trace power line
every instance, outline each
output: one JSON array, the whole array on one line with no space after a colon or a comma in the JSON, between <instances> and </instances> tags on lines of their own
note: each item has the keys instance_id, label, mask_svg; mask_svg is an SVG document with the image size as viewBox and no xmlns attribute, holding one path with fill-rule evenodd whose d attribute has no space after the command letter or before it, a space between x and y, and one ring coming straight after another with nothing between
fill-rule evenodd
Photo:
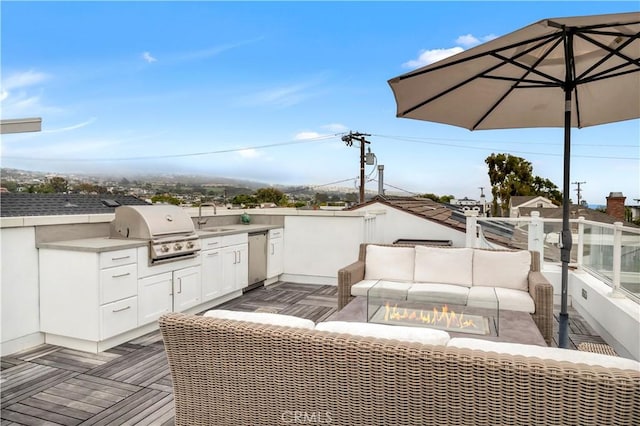
<instances>
[{"instance_id":1,"label":"power line","mask_svg":"<svg viewBox=\"0 0 640 426\"><path fill-rule=\"evenodd\" d=\"M504 151L504 149L485 147L481 147L466 145L462 145L433 142L428 142L425 138L399 137L380 135L374 135L374 136L407 142L418 143L441 146L468 149L481 150L485 151L489 150L494 151ZM586 155L572 154L572 157L579 158L594 158L601 159L624 160L632 160L636 161L640 160L640 157L619 157L595 155ZM562 153L546 153L525 151L513 150L509 149L508 152L512 153L534 155L561 157Z\"/></svg>"},{"instance_id":2,"label":"power line","mask_svg":"<svg viewBox=\"0 0 640 426\"><path fill-rule=\"evenodd\" d=\"M82 162L127 161L133 161L159 159L189 157L211 155L226 153L239 152L248 150L263 149L290 145L303 144L327 140L342 135L342 133L326 135L300 140L254 146L250 147L237 148L221 150L203 152L180 154L173 154L149 156L129 157L103 158L41 158L13 156L3 156L7 159L34 160L39 161L59 161Z\"/></svg>"}]
</instances>

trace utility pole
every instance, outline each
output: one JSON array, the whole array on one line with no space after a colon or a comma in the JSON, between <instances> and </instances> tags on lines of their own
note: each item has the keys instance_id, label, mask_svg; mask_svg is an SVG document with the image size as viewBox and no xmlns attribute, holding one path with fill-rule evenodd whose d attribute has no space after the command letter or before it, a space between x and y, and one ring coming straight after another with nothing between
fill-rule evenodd
<instances>
[{"instance_id":1,"label":"utility pole","mask_svg":"<svg viewBox=\"0 0 640 426\"><path fill-rule=\"evenodd\" d=\"M577 196L577 205L580 206L581 204L581 186L582 184L586 184L586 182L572 182L572 184L577 185L577 190L576 188Z\"/></svg>"},{"instance_id":2,"label":"utility pole","mask_svg":"<svg viewBox=\"0 0 640 426\"><path fill-rule=\"evenodd\" d=\"M370 134L366 134L358 132L352 132L350 131L348 135L344 135L341 139L348 146L353 146L353 140L359 141L360 143L360 204L364 203L365 199L365 184L364 180L365 170L365 144L370 144L370 142L365 140L365 136L371 136Z\"/></svg>"}]
</instances>

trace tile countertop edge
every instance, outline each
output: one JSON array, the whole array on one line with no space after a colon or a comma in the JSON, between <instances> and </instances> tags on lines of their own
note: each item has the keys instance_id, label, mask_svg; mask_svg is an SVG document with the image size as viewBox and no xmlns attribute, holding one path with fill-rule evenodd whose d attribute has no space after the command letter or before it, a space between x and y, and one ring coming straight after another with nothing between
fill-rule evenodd
<instances>
[{"instance_id":1,"label":"tile countertop edge","mask_svg":"<svg viewBox=\"0 0 640 426\"><path fill-rule=\"evenodd\" d=\"M120 239L113 239L106 237L98 237L94 238L90 238L71 240L39 243L35 245L39 249L52 249L91 252L102 252L118 250L132 248L143 247L147 245L148 241L144 240Z\"/></svg>"},{"instance_id":2,"label":"tile countertop edge","mask_svg":"<svg viewBox=\"0 0 640 426\"><path fill-rule=\"evenodd\" d=\"M105 237L90 238L39 243L35 246L39 249L52 249L91 252L103 252L131 248L143 247L148 244L148 240L120 239ZM207 229L196 230L197 235L201 238L236 234L243 233L251 233L265 231L272 229L282 228L282 225L272 225L251 224L247 225L223 225L215 227L227 229L224 231L207 231Z\"/></svg>"}]
</instances>

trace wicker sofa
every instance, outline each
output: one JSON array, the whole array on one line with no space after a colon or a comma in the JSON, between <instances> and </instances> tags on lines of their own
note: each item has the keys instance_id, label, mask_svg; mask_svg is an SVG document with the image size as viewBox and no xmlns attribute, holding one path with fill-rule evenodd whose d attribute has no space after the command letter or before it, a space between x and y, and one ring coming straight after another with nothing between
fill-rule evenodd
<instances>
[{"instance_id":1,"label":"wicker sofa","mask_svg":"<svg viewBox=\"0 0 640 426\"><path fill-rule=\"evenodd\" d=\"M238 425L323 424L346 425L419 425L437 424L466 425L633 425L640 420L640 373L636 367L615 368L451 346L426 344L303 328L176 313L169 313L159 319L173 382L176 425ZM535 347L539 350L551 350L555 348Z\"/></svg>"},{"instance_id":2,"label":"wicker sofa","mask_svg":"<svg viewBox=\"0 0 640 426\"><path fill-rule=\"evenodd\" d=\"M493 286L498 294L501 309L521 310L530 313L547 344L551 343L553 332L553 287L540 271L539 252L519 250L487 250L481 249L409 246L365 243L360 245L358 260L338 271L338 310L342 309L354 296L366 294L368 288L378 280L385 280L386 284L393 284L409 295L418 298L422 292L437 288L437 292L448 292L463 300L463 304L471 302L475 294L482 298L485 290Z\"/></svg>"}]
</instances>

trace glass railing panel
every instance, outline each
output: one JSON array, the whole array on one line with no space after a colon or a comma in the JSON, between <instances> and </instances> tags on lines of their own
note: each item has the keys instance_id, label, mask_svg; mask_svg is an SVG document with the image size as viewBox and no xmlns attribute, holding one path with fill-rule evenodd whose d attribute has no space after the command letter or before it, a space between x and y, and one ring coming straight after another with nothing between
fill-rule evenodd
<instances>
[{"instance_id":1,"label":"glass railing panel","mask_svg":"<svg viewBox=\"0 0 640 426\"><path fill-rule=\"evenodd\" d=\"M621 241L621 260L620 283L620 287L632 294L637 298L640 298L640 230L623 230Z\"/></svg>"},{"instance_id":2,"label":"glass railing panel","mask_svg":"<svg viewBox=\"0 0 640 426\"><path fill-rule=\"evenodd\" d=\"M590 270L604 278L607 283L611 285L613 278L613 251L614 231L613 229L587 223L584 226L583 242L583 267Z\"/></svg>"}]
</instances>

